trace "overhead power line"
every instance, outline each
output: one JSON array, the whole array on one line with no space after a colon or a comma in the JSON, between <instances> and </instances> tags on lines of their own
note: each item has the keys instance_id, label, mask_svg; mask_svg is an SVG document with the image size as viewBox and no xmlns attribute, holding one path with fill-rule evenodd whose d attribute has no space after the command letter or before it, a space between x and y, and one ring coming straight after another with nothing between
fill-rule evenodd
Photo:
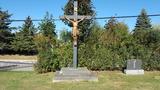
<instances>
[{"instance_id":1,"label":"overhead power line","mask_svg":"<svg viewBox=\"0 0 160 90\"><path fill-rule=\"evenodd\" d=\"M99 17L94 19L104 19L117 18L135 18L139 16L140 15L136 15L134 16L117 16L105 17ZM150 15L146 15L149 17L153 17L160 16L160 14L154 14Z\"/></svg>"},{"instance_id":2,"label":"overhead power line","mask_svg":"<svg viewBox=\"0 0 160 90\"><path fill-rule=\"evenodd\" d=\"M134 16L117 16L103 17L96 17L91 19L104 19L117 18L135 18L139 16L140 15L136 15ZM22 22L26 20L19 20L21 19L17 20L19 19L15 20L17 19L11 19L13 20L3 21L5 20L0 20L0 22ZM155 17L160 16L160 14L153 14L149 15L146 16L150 17ZM44 20L42 19L32 19L32 21L37 22ZM60 21L62 19L57 18L59 19L52 19L55 21Z\"/></svg>"},{"instance_id":3,"label":"overhead power line","mask_svg":"<svg viewBox=\"0 0 160 90\"><path fill-rule=\"evenodd\" d=\"M26 20L18 19L20 20L16 19L12 19L4 22L6 22L22 22ZM40 21L44 21L41 19L32 19L32 21L39 22ZM59 20L61 19L52 19L55 21ZM3 23L4 21L5 20L0 20L0 23L2 21Z\"/></svg>"}]
</instances>

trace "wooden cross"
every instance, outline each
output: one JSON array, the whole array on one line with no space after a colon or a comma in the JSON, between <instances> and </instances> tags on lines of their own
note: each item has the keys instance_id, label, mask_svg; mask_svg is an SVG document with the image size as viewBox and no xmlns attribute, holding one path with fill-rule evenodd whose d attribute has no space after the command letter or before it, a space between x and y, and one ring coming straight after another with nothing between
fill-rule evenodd
<instances>
[{"instance_id":1,"label":"wooden cross","mask_svg":"<svg viewBox=\"0 0 160 90\"><path fill-rule=\"evenodd\" d=\"M59 17L62 19L66 19L71 22L73 27L72 28L73 45L73 67L76 68L77 68L78 63L77 56L77 44L79 33L78 27L78 23L85 19L91 19L92 17L92 16L78 15L78 8L77 10L78 6L78 2L76 1L74 1L74 14L72 15L66 15Z\"/></svg>"}]
</instances>

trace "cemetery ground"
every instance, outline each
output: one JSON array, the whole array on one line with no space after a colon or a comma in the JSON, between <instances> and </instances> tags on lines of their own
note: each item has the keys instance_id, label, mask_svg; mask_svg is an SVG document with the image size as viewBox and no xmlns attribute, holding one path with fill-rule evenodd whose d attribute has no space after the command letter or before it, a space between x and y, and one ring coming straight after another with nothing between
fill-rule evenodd
<instances>
[{"instance_id":1,"label":"cemetery ground","mask_svg":"<svg viewBox=\"0 0 160 90\"><path fill-rule=\"evenodd\" d=\"M160 72L157 71L147 72L146 71L144 75L135 75L137 76L127 75L124 74L120 71L98 71L94 73L97 73L99 80L98 82L89 82L85 81L79 82L74 82L58 83L54 83L52 82L54 75L54 73L53 72L42 74L38 74L34 72L11 72L3 71L5 72L0 72L0 90L160 90Z\"/></svg>"}]
</instances>

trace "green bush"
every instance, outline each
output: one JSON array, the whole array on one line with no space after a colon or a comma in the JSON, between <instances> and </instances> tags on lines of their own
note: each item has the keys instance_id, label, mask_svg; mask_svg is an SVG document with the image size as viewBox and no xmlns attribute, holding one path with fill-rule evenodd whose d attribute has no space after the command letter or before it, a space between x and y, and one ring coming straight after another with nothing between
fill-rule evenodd
<instances>
[{"instance_id":1,"label":"green bush","mask_svg":"<svg viewBox=\"0 0 160 90\"><path fill-rule=\"evenodd\" d=\"M160 70L160 56L159 37L158 39L159 35L158 33L148 33L147 32L145 40L149 40L145 42L149 45L142 44L138 42L137 38L132 38L134 37L133 35L128 33L126 30L117 32L119 34L111 34L100 27L95 26L90 34L89 38L84 42L86 43L81 43L78 48L78 66L81 67L86 67L91 70L122 70L126 68L127 60L130 59L139 59L143 62L142 66L144 70ZM46 37L39 36L36 41L37 43L39 53L38 56L38 62L35 66L37 71L41 73L50 71L54 71L63 67L72 67L73 63L72 58L73 60L73 53L72 42L68 41L69 42L58 41L55 43L53 38L53 41Z\"/></svg>"},{"instance_id":2,"label":"green bush","mask_svg":"<svg viewBox=\"0 0 160 90\"><path fill-rule=\"evenodd\" d=\"M53 41L55 40L48 37L46 37L42 35L38 35L37 37L36 35L35 41L37 46L38 52L38 61L35 65L35 67L34 65L36 71L39 73L43 73L57 70L58 68L59 70L59 63L56 53L56 48L54 46L56 43Z\"/></svg>"},{"instance_id":3,"label":"green bush","mask_svg":"<svg viewBox=\"0 0 160 90\"><path fill-rule=\"evenodd\" d=\"M130 43L128 43L122 47L123 46L116 45L112 47L105 46L100 44L92 44L91 46L88 44L82 44L79 46L78 57L78 66L81 67L86 67L91 70L123 70L126 66L126 60L131 59L141 59L143 63L143 69L148 70L160 70L160 54L157 53L159 52L153 53L151 52L152 50L146 48L141 45L132 44L134 43L132 42ZM71 42L67 42L65 43L59 42L59 43L55 49L48 49L48 47L45 51L44 49L40 52L39 53L38 58L39 56L38 63L34 66L36 66L36 70L41 73L50 71L54 71L63 67L72 67L72 61L73 55L72 44ZM53 50L54 52L51 51Z\"/></svg>"},{"instance_id":4,"label":"green bush","mask_svg":"<svg viewBox=\"0 0 160 90\"><path fill-rule=\"evenodd\" d=\"M71 42L68 42L64 43L59 43L59 44L56 51L57 55L57 58L59 62L59 67L72 67L73 66L72 62L73 64L72 60L73 56L73 52L71 51L73 51L72 47L72 43Z\"/></svg>"}]
</instances>

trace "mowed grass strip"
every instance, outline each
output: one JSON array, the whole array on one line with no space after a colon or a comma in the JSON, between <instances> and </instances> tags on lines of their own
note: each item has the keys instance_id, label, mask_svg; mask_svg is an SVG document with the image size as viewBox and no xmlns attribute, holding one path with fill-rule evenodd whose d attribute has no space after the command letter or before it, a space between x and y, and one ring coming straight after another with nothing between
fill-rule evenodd
<instances>
[{"instance_id":1,"label":"mowed grass strip","mask_svg":"<svg viewBox=\"0 0 160 90\"><path fill-rule=\"evenodd\" d=\"M0 55L0 60L37 60L37 56L32 56L18 55Z\"/></svg>"},{"instance_id":2,"label":"mowed grass strip","mask_svg":"<svg viewBox=\"0 0 160 90\"><path fill-rule=\"evenodd\" d=\"M120 72L116 71L110 72L112 71L107 71L103 72L97 72L98 74L99 81L97 82L80 82L56 83L52 83L53 78L54 76L54 72L42 74L37 74L34 72L0 72L0 90L160 90L160 78L156 78L160 76L160 72L145 72L145 75L131 76L126 75Z\"/></svg>"}]
</instances>

